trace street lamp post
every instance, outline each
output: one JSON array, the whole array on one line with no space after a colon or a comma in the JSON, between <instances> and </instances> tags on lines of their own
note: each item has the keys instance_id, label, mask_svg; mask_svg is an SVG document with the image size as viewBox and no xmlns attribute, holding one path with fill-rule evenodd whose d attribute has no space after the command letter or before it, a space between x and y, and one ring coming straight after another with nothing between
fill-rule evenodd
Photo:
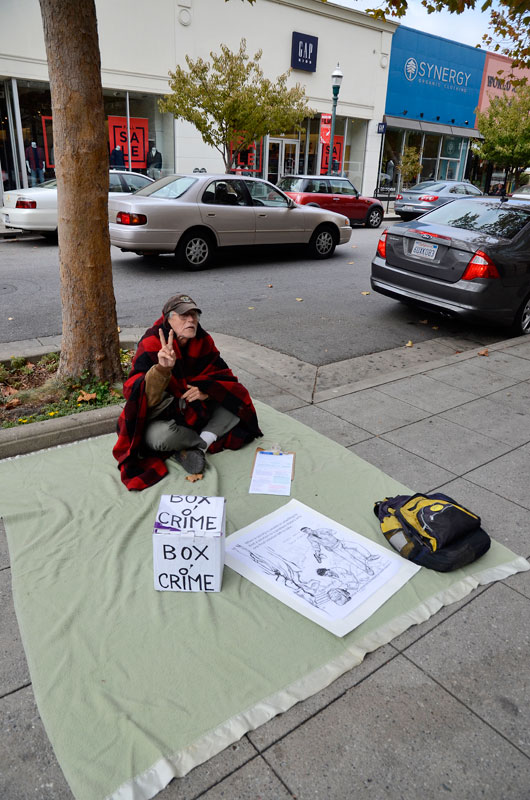
<instances>
[{"instance_id":1,"label":"street lamp post","mask_svg":"<svg viewBox=\"0 0 530 800\"><path fill-rule=\"evenodd\" d=\"M343 73L340 69L339 62L331 75L333 96L332 115L329 150L327 175L331 175L333 156L334 136L335 126L336 110L339 92L343 77Z\"/></svg>"}]
</instances>

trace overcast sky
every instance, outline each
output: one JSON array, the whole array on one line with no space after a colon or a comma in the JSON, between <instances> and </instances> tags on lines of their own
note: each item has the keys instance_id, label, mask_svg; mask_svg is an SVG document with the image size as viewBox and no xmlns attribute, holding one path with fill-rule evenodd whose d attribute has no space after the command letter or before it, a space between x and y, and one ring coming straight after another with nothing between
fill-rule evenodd
<instances>
[{"instance_id":1,"label":"overcast sky","mask_svg":"<svg viewBox=\"0 0 530 800\"><path fill-rule=\"evenodd\" d=\"M477 1L477 8L473 10L467 10L460 15L452 14L448 12L436 12L429 15L421 4L420 0L408 0L408 11L404 18L389 18L410 27L473 46L481 43L482 35L488 32L489 11L485 12L480 11L481 0ZM380 0L330 0L335 4L346 6L355 10L363 11L367 8L376 8L380 6Z\"/></svg>"}]
</instances>

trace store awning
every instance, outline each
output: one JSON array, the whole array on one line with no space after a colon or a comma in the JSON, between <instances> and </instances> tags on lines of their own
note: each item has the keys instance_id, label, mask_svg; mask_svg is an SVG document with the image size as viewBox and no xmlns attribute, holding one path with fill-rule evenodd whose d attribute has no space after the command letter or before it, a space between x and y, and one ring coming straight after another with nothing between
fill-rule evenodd
<instances>
[{"instance_id":1,"label":"store awning","mask_svg":"<svg viewBox=\"0 0 530 800\"><path fill-rule=\"evenodd\" d=\"M419 121L410 119L390 116L384 115L384 121L386 121L388 126L395 127L402 129L416 130L420 131L421 129Z\"/></svg>"},{"instance_id":2,"label":"store awning","mask_svg":"<svg viewBox=\"0 0 530 800\"><path fill-rule=\"evenodd\" d=\"M417 120L385 115L384 119L389 127L391 127L408 130L415 130L428 133L451 135L468 138L474 138L483 139L483 136L475 129L464 127L459 127L421 120Z\"/></svg>"}]
</instances>

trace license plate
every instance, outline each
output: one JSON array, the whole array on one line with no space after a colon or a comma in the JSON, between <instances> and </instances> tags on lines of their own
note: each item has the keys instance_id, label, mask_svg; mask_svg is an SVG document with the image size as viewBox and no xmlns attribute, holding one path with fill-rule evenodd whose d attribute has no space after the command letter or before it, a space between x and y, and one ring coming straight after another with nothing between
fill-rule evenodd
<instances>
[{"instance_id":1,"label":"license plate","mask_svg":"<svg viewBox=\"0 0 530 800\"><path fill-rule=\"evenodd\" d=\"M411 205L404 205L402 210L405 211L413 211L415 210L413 206Z\"/></svg>"},{"instance_id":2,"label":"license plate","mask_svg":"<svg viewBox=\"0 0 530 800\"><path fill-rule=\"evenodd\" d=\"M436 256L438 246L437 244L415 241L412 249L411 254L432 260L434 260Z\"/></svg>"}]
</instances>

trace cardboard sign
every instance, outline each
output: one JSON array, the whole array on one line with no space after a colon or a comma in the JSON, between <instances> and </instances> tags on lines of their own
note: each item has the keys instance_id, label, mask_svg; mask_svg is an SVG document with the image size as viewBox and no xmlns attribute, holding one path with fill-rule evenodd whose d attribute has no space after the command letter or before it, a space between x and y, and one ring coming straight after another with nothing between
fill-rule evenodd
<instances>
[{"instance_id":1,"label":"cardboard sign","mask_svg":"<svg viewBox=\"0 0 530 800\"><path fill-rule=\"evenodd\" d=\"M225 548L225 499L221 497L211 497L183 495L163 495L160 501L153 532L154 588L159 591L216 592L221 590Z\"/></svg>"}]
</instances>

